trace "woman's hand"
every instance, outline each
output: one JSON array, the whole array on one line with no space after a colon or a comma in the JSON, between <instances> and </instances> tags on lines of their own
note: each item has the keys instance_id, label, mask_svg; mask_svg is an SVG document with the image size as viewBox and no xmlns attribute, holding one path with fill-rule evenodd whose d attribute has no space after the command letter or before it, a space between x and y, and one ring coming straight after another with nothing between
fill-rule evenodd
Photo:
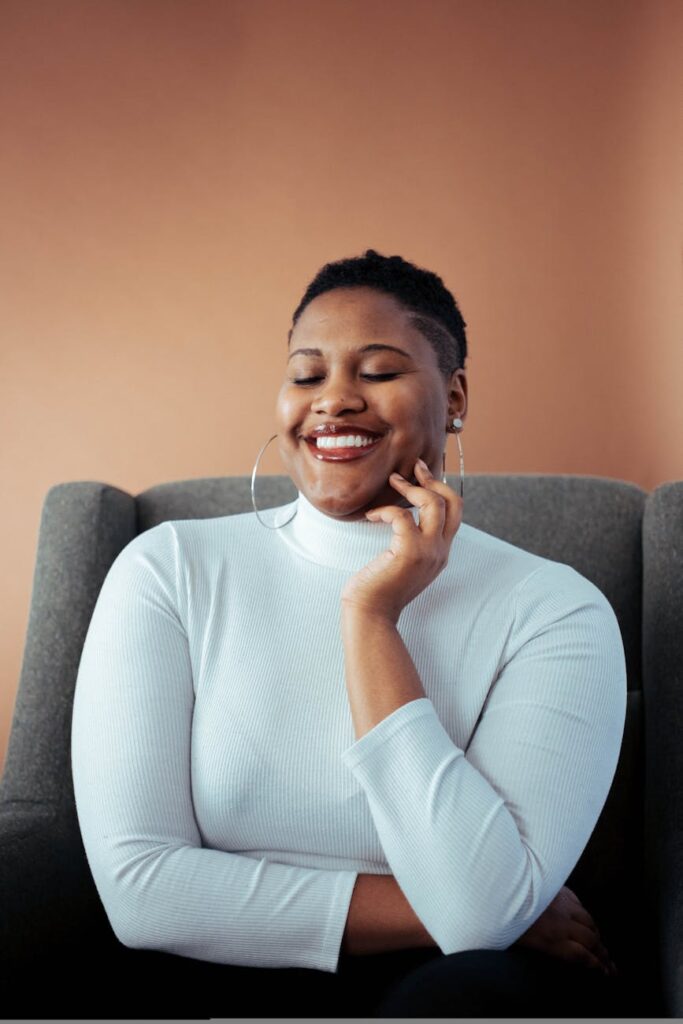
<instances>
[{"instance_id":1,"label":"woman's hand","mask_svg":"<svg viewBox=\"0 0 683 1024\"><path fill-rule=\"evenodd\" d=\"M600 969L607 975L615 975L617 970L608 952L602 942L597 928L591 916L573 892L565 885L536 922L512 945L525 946L570 961L582 963L589 967Z\"/></svg>"},{"instance_id":2,"label":"woman's hand","mask_svg":"<svg viewBox=\"0 0 683 1024\"><path fill-rule=\"evenodd\" d=\"M363 610L387 619L396 624L403 608L431 583L447 564L451 544L462 520L463 500L446 484L434 478L425 463L420 460L415 464L415 474L420 486L412 485L396 472L388 480L395 489L420 511L420 525L416 524L410 509L392 505L381 506L365 513L368 519L392 524L393 531L390 547L348 580L342 593L342 604Z\"/></svg>"}]
</instances>

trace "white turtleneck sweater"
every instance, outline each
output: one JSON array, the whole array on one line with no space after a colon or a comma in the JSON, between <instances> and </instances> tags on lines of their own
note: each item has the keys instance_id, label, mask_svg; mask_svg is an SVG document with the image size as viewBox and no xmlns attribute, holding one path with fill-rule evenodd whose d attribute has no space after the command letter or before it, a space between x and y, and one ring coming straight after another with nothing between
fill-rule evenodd
<instances>
[{"instance_id":1,"label":"white turtleneck sweater","mask_svg":"<svg viewBox=\"0 0 683 1024\"><path fill-rule=\"evenodd\" d=\"M587 843L605 801L616 767L625 718L627 669L615 612L599 589L567 565L541 558L463 523L454 538L447 567L402 613L397 625L427 694L396 709L356 741L346 690L339 600L345 580L390 545L390 524L337 521L320 512L300 494L297 502L261 514L281 529L266 530L252 513L207 519L167 521L135 537L116 557L101 588L83 648L75 692L71 753L78 818L92 875L113 930L122 944L226 964L335 971L357 873L392 874L442 952L509 946L535 921L563 885Z\"/></svg>"}]
</instances>

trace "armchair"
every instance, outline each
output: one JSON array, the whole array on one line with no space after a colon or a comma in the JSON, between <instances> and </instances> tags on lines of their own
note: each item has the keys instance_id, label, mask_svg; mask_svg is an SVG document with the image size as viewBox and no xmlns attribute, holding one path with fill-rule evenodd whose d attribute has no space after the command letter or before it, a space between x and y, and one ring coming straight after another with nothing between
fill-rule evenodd
<instances>
[{"instance_id":1,"label":"armchair","mask_svg":"<svg viewBox=\"0 0 683 1024\"><path fill-rule=\"evenodd\" d=\"M197 1017L193 985L188 985L186 1005L164 997L165 980L179 958L125 947L115 938L90 874L76 816L70 761L72 701L82 647L100 587L114 558L133 537L165 520L223 516L251 510L248 477L195 479L161 484L134 495L102 482L69 482L50 487L42 510L27 636L4 773L0 786L0 975L5 978L3 1005L15 1016L41 1018L92 1016L98 1012L80 979L102 986L101 1017ZM641 978L642 1005L634 1008L634 1016L683 1016L683 678L683 482L666 483L649 494L629 483L594 476L469 475L463 520L520 547L573 566L602 590L614 608L624 640L628 675L628 708L622 751L612 788L592 837L568 882L598 922L605 943L621 970ZM290 500L291 484L285 476L262 479L260 504L272 507ZM187 963L188 979L202 962Z\"/></svg>"}]
</instances>

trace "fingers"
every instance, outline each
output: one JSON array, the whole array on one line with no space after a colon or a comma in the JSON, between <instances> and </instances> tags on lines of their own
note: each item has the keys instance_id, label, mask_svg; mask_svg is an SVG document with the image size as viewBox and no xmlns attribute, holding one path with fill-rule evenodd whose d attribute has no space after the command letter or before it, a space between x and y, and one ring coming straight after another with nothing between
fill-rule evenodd
<instances>
[{"instance_id":1,"label":"fingers","mask_svg":"<svg viewBox=\"0 0 683 1024\"><path fill-rule=\"evenodd\" d=\"M366 512L366 518L375 521L379 521L391 524L395 533L401 536L407 537L419 535L419 528L416 523L410 510L396 506L380 506Z\"/></svg>"},{"instance_id":2,"label":"fingers","mask_svg":"<svg viewBox=\"0 0 683 1024\"><path fill-rule=\"evenodd\" d=\"M564 886L562 892L572 901L570 916L575 928L583 930L574 935L599 959L605 971L612 975L616 975L618 971L607 949L602 941L599 930L592 917L573 891Z\"/></svg>"},{"instance_id":3,"label":"fingers","mask_svg":"<svg viewBox=\"0 0 683 1024\"><path fill-rule=\"evenodd\" d=\"M574 922L571 939L579 942L583 947L587 949L598 959L605 970L609 971L612 964L611 958L599 935L596 928L589 928L581 924Z\"/></svg>"},{"instance_id":4,"label":"fingers","mask_svg":"<svg viewBox=\"0 0 683 1024\"><path fill-rule=\"evenodd\" d=\"M618 974L617 969L608 951L599 936L590 950L597 958L600 962L605 973L612 975Z\"/></svg>"},{"instance_id":5,"label":"fingers","mask_svg":"<svg viewBox=\"0 0 683 1024\"><path fill-rule=\"evenodd\" d=\"M597 933L581 925L575 924L573 934L567 941L574 953L577 943L593 960L597 962L604 974L615 975L617 970L607 949Z\"/></svg>"},{"instance_id":6,"label":"fingers","mask_svg":"<svg viewBox=\"0 0 683 1024\"><path fill-rule=\"evenodd\" d=\"M614 975L618 972L607 951L601 942L591 950L577 941L572 939L567 939L567 946L569 953L568 959L581 963L594 969L598 969L603 973L607 975Z\"/></svg>"},{"instance_id":7,"label":"fingers","mask_svg":"<svg viewBox=\"0 0 683 1024\"><path fill-rule=\"evenodd\" d=\"M570 914L572 919L580 921L588 927L592 927L596 931L598 930L592 917L581 902L578 897L572 890L565 886L560 891L560 895L567 903L571 905Z\"/></svg>"},{"instance_id":8,"label":"fingers","mask_svg":"<svg viewBox=\"0 0 683 1024\"><path fill-rule=\"evenodd\" d=\"M576 894L567 886L563 886L560 891L561 892L557 895L561 895L569 899L583 909L583 905Z\"/></svg>"},{"instance_id":9,"label":"fingers","mask_svg":"<svg viewBox=\"0 0 683 1024\"><path fill-rule=\"evenodd\" d=\"M392 473L389 478L389 483L415 506L420 509L420 528L424 533L443 535L445 520L445 503L442 496L438 495L422 486L414 486L397 473ZM416 469L416 476L420 470Z\"/></svg>"},{"instance_id":10,"label":"fingers","mask_svg":"<svg viewBox=\"0 0 683 1024\"><path fill-rule=\"evenodd\" d=\"M462 520L463 500L449 485L435 478L427 466L421 460L416 463L416 476L424 488L432 491L444 498L445 502L445 513L444 532L449 541L454 536L458 529Z\"/></svg>"},{"instance_id":11,"label":"fingers","mask_svg":"<svg viewBox=\"0 0 683 1024\"><path fill-rule=\"evenodd\" d=\"M412 485L397 473L392 474L389 479L390 484L412 504L420 509L420 526L428 533L440 533L450 541L459 527L462 517L462 499L446 484L435 479L428 468L418 461L415 466L415 474L420 486Z\"/></svg>"},{"instance_id":12,"label":"fingers","mask_svg":"<svg viewBox=\"0 0 683 1024\"><path fill-rule=\"evenodd\" d=\"M583 964L594 969L598 969L606 974L606 969L596 955L578 942L574 940L568 939L567 944L569 952L567 959Z\"/></svg>"},{"instance_id":13,"label":"fingers","mask_svg":"<svg viewBox=\"0 0 683 1024\"><path fill-rule=\"evenodd\" d=\"M571 909L571 919L599 934L598 929L591 915L585 909L581 904Z\"/></svg>"}]
</instances>

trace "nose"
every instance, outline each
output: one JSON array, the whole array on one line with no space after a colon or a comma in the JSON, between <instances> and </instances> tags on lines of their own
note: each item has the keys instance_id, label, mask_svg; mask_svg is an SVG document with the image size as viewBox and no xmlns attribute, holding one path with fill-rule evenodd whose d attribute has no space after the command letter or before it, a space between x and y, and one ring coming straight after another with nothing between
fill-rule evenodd
<instances>
[{"instance_id":1,"label":"nose","mask_svg":"<svg viewBox=\"0 0 683 1024\"><path fill-rule=\"evenodd\" d=\"M350 378L337 375L330 375L323 385L318 389L311 405L312 411L332 416L338 416L348 411L356 412L364 410L367 404L356 383Z\"/></svg>"}]
</instances>

